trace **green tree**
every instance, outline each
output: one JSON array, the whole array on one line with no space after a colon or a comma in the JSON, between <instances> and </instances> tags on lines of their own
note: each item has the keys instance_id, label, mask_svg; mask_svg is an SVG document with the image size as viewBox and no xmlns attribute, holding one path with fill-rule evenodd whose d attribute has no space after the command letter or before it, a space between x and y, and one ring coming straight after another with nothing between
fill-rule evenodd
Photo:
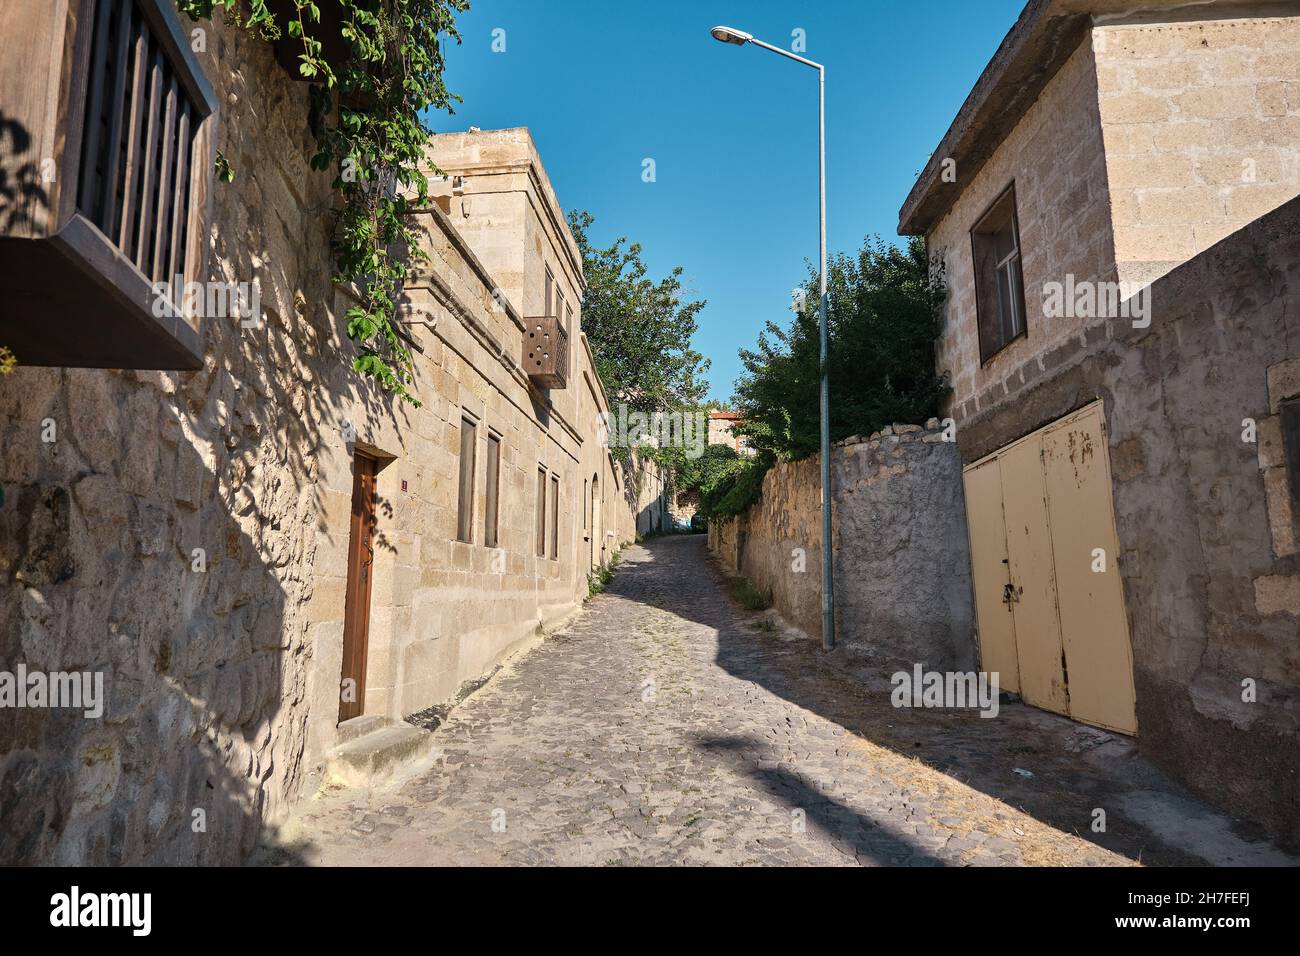
<instances>
[{"instance_id":1,"label":"green tree","mask_svg":"<svg viewBox=\"0 0 1300 956\"><path fill-rule=\"evenodd\" d=\"M704 375L711 363L690 345L698 325L696 317L705 304L704 300L686 301L681 276L684 270L679 266L658 282L647 277L648 269L641 257L641 245L620 237L610 247L598 248L591 243L587 232L595 220L589 213L570 211L569 225L581 251L587 287L582 304L582 327L590 343L596 367L612 406L625 402L630 409L644 412L667 411L699 405L709 387Z\"/></svg>"},{"instance_id":2,"label":"green tree","mask_svg":"<svg viewBox=\"0 0 1300 956\"><path fill-rule=\"evenodd\" d=\"M917 423L935 415L949 387L935 371L935 341L939 332L945 292L941 273L932 272L923 240L915 237L902 249L869 237L855 256L839 254L830 261L828 284L828 365L831 400L830 438L834 441L856 434L868 434L894 422ZM819 389L818 274L809 274L803 305L786 329L768 321L755 350L743 350L740 355L744 370L736 385L734 404L745 421L740 428L763 458L800 459L819 450Z\"/></svg>"}]
</instances>

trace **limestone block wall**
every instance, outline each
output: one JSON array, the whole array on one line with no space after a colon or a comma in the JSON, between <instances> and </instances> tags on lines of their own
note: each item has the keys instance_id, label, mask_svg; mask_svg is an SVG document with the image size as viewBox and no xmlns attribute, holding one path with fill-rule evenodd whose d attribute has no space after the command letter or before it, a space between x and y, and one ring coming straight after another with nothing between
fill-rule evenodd
<instances>
[{"instance_id":1,"label":"limestone block wall","mask_svg":"<svg viewBox=\"0 0 1300 956\"><path fill-rule=\"evenodd\" d=\"M1076 332L1082 320L1044 317L1043 286L1072 273L1079 282L1112 280L1114 265L1102 127L1097 105L1095 62L1088 41L1078 47L984 166L970 177L959 167L955 173L963 192L926 237L931 255L943 263L950 292L945 308L945 325L936 349L938 369L949 374L953 390L950 401L954 409L968 402L977 408L986 389L999 393L1010 370ZM970 230L993 202L1014 183L1020 233L1027 333L981 366Z\"/></svg>"},{"instance_id":2,"label":"limestone block wall","mask_svg":"<svg viewBox=\"0 0 1300 956\"><path fill-rule=\"evenodd\" d=\"M960 456L955 442L944 442L936 421L927 428L897 424L865 439L852 437L832 448L833 490L832 512L837 644L884 662L920 663L943 670L971 669L975 664L974 617ZM817 456L801 462L776 464L766 475L760 500L743 517L711 524L709 544L726 570L748 576L758 587L771 591L774 605L787 621L820 640L821 631L820 480Z\"/></svg>"},{"instance_id":3,"label":"limestone block wall","mask_svg":"<svg viewBox=\"0 0 1300 956\"><path fill-rule=\"evenodd\" d=\"M1300 15L1195 20L1195 12L1184 11L1177 22L1103 22L1092 31L1115 241L1115 253L1121 280L1149 282L1300 193Z\"/></svg>"},{"instance_id":4,"label":"limestone block wall","mask_svg":"<svg viewBox=\"0 0 1300 956\"><path fill-rule=\"evenodd\" d=\"M1295 493L1288 484L1276 418L1281 402L1300 395L1300 199L1294 199L1160 278L1152 287L1152 321L1149 329L1135 329L1130 322L1099 321L1050 356L1047 373L1037 371L997 405L959 422L957 434L964 461L971 462L1091 401L1104 399L1127 610L1133 650L1139 746L1155 761L1202 794L1292 846L1300 845L1300 671L1296 639L1300 629L1300 558L1295 551ZM1247 419L1256 424L1256 442L1248 441Z\"/></svg>"},{"instance_id":5,"label":"limestone block wall","mask_svg":"<svg viewBox=\"0 0 1300 956\"><path fill-rule=\"evenodd\" d=\"M0 710L0 861L73 864L235 863L253 847L262 818L275 818L301 785L307 717L305 690L312 649L307 626L322 500L316 453L320 433L335 426L334 398L321 385L321 369L341 364L333 314L328 224L329 180L308 170L307 88L288 79L267 46L214 22L202 61L222 103L218 144L236 170L236 181L214 190L211 278L259 282L265 323L242 329L238 320L211 319L204 325L205 368L191 374L23 368L0 381L0 583L0 667L102 673L107 704L100 720L64 709ZM51 422L55 440L41 440ZM198 548L205 570L195 571Z\"/></svg>"},{"instance_id":6,"label":"limestone block wall","mask_svg":"<svg viewBox=\"0 0 1300 956\"><path fill-rule=\"evenodd\" d=\"M1101 18L982 168L967 180L958 168L959 198L926 237L931 251L944 265L950 290L937 367L949 373L953 388L949 406L956 419L976 414L1022 386L1025 370L1050 371L1050 355L1089 325L1089 317L1046 317L1043 308L1045 283L1073 280L1146 284L1300 193L1300 15L1256 11L1243 18L1216 18L1189 5L1167 22L1147 22L1138 16ZM970 230L993 200L1014 182L1020 231L1027 332L984 364L980 362Z\"/></svg>"},{"instance_id":7,"label":"limestone block wall","mask_svg":"<svg viewBox=\"0 0 1300 956\"><path fill-rule=\"evenodd\" d=\"M246 329L237 319L204 322L205 368L191 374L19 368L0 382L0 668L102 673L107 701L102 719L50 708L0 709L0 864L238 863L302 792L310 770L336 741L353 463L358 452L380 460L365 712L397 718L442 702L527 638L573 611L587 592L587 574L636 534L637 502L594 427L607 403L586 343L578 332L569 389L538 391L518 369L523 317L473 247L437 207L421 213L418 224L432 261L410 284L410 306L436 325L414 328L417 407L394 401L354 375L343 320L350 295L332 284L331 211L336 201L327 176L309 171L308 91L275 62L270 46L218 22L209 24L203 65L222 102L217 144L234 165L236 179L213 190L211 279L259 283L264 322ZM455 541L460 424L466 413L478 421L473 541ZM522 297L541 297L538 233L521 220L504 220L482 234L519 252ZM535 554L538 467L560 478L556 553ZM484 546L487 431L502 439L500 546ZM557 270L576 306L582 275ZM558 248L573 244L567 232L547 240Z\"/></svg>"}]
</instances>

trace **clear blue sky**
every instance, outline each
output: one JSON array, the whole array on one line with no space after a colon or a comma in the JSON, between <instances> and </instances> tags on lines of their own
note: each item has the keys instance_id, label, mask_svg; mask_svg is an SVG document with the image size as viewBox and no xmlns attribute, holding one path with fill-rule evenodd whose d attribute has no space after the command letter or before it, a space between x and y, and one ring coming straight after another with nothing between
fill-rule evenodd
<instances>
[{"instance_id":1,"label":"clear blue sky","mask_svg":"<svg viewBox=\"0 0 1300 956\"><path fill-rule=\"evenodd\" d=\"M448 52L448 87L465 98L455 117L433 117L434 130L529 126L564 209L585 208L596 217L592 239L603 245L622 234L642 243L647 263L656 277L681 264L691 297L706 299L695 346L711 359L711 397L726 401L740 368L736 350L752 346L766 319L788 322L790 294L817 255L816 72L758 47L720 45L707 32L716 23L731 25L788 50L796 27L806 31L806 56L827 64L828 242L831 253L856 250L868 233L895 238L898 210L925 162L1023 5L1023 0L724 0L472 0L472 9L459 20L464 44ZM656 182L641 181L645 158L655 160ZM492 52L493 30L505 30L505 53Z\"/></svg>"}]
</instances>

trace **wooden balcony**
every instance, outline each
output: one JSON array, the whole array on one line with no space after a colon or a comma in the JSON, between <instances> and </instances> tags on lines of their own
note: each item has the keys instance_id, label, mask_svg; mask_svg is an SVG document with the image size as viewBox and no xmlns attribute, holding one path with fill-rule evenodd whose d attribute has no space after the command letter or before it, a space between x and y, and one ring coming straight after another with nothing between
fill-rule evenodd
<instances>
[{"instance_id":1,"label":"wooden balcony","mask_svg":"<svg viewBox=\"0 0 1300 956\"><path fill-rule=\"evenodd\" d=\"M523 368L534 383L541 387L551 389L566 389L569 370L569 340L567 331L556 316L526 318L526 330L523 337Z\"/></svg>"},{"instance_id":2,"label":"wooden balcony","mask_svg":"<svg viewBox=\"0 0 1300 956\"><path fill-rule=\"evenodd\" d=\"M4 0L0 5L0 36L8 37L0 65L0 287L6 291L0 309L0 343L12 349L21 365L193 370L202 366L200 315L184 313L184 283L206 281L209 203L214 161L217 104L171 0Z\"/></svg>"}]
</instances>

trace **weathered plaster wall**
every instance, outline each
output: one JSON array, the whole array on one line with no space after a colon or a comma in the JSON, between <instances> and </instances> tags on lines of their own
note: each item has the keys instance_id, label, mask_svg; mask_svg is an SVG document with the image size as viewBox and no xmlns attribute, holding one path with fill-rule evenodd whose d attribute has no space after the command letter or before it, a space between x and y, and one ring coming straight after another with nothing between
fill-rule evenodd
<instances>
[{"instance_id":1,"label":"weathered plaster wall","mask_svg":"<svg viewBox=\"0 0 1300 956\"><path fill-rule=\"evenodd\" d=\"M833 554L835 563L837 644L883 661L917 663L944 670L963 670L975 667L974 619L960 458L956 443L943 441L941 429L899 424L867 439L851 438L833 447ZM819 639L821 634L820 478L817 456L800 462L776 464L765 477L761 498L743 517L710 524L710 545L725 568L750 578L758 587L772 592L774 606L790 624Z\"/></svg>"},{"instance_id":2,"label":"weathered plaster wall","mask_svg":"<svg viewBox=\"0 0 1300 956\"><path fill-rule=\"evenodd\" d=\"M1151 328L1135 330L1129 322L1098 321L1047 357L1047 373L1032 363L1005 401L957 423L963 459L969 463L1099 397L1105 402L1123 576L1134 658L1139 747L1202 795L1257 823L1291 847L1300 843L1300 560L1295 553L1294 498L1287 507L1275 417L1281 400L1300 394L1300 200L1293 200L1159 279L1154 285ZM1259 444L1242 441L1245 418L1261 424ZM1242 701L1243 680L1256 683L1257 701Z\"/></svg>"},{"instance_id":3,"label":"weathered plaster wall","mask_svg":"<svg viewBox=\"0 0 1300 956\"><path fill-rule=\"evenodd\" d=\"M1104 22L1092 31L1119 277L1130 282L1149 282L1300 193L1300 16L1262 16L1245 19L1190 19L1197 11L1181 10L1177 22Z\"/></svg>"},{"instance_id":4,"label":"weathered plaster wall","mask_svg":"<svg viewBox=\"0 0 1300 956\"><path fill-rule=\"evenodd\" d=\"M904 425L892 428L893 434L845 446L835 461L836 602L841 641L874 654L941 670L967 670L975 668L974 615L961 460L956 442L942 440L943 431Z\"/></svg>"}]
</instances>

